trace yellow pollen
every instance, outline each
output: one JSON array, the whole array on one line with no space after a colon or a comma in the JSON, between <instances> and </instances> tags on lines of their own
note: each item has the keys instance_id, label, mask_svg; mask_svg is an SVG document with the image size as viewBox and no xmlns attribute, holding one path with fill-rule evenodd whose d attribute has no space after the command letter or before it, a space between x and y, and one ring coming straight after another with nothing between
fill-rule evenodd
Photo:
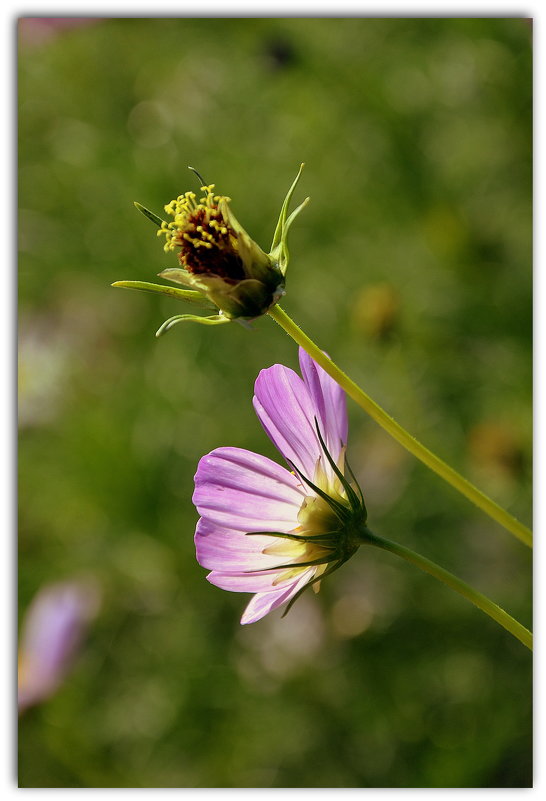
<instances>
[{"instance_id":1,"label":"yellow pollen","mask_svg":"<svg viewBox=\"0 0 546 801\"><path fill-rule=\"evenodd\" d=\"M215 239L214 232L218 232L222 236L229 234L229 228L225 225L223 215L216 205L221 201L229 202L230 198L213 194L214 184L201 186L202 196L198 201L194 192L188 191L174 199L164 206L165 212L173 218L170 222L163 221L157 232L157 236L165 235L164 252L172 251L181 246L181 237L197 248L211 249L221 244ZM202 215L202 224L193 229L191 222L192 218L196 213ZM191 231L195 232L198 236L191 236Z\"/></svg>"}]
</instances>

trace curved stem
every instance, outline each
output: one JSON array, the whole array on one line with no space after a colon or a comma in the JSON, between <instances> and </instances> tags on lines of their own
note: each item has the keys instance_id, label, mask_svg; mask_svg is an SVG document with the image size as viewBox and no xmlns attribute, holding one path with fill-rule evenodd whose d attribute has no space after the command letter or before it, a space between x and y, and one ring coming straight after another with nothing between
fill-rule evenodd
<instances>
[{"instance_id":1,"label":"curved stem","mask_svg":"<svg viewBox=\"0 0 546 801\"><path fill-rule=\"evenodd\" d=\"M369 529L365 528L361 532L361 540L363 544L370 544L394 554L413 564L423 571L431 575L457 592L468 600L509 632L532 651L532 633L491 600L481 593L475 590L463 581L435 563L406 547L373 534Z\"/></svg>"},{"instance_id":2,"label":"curved stem","mask_svg":"<svg viewBox=\"0 0 546 801\"><path fill-rule=\"evenodd\" d=\"M347 394L396 440L421 461L493 519L509 531L526 545L532 548L532 533L529 529L422 444L398 423L354 382L297 326L280 306L275 305L267 312L285 331L300 346L342 387Z\"/></svg>"}]
</instances>

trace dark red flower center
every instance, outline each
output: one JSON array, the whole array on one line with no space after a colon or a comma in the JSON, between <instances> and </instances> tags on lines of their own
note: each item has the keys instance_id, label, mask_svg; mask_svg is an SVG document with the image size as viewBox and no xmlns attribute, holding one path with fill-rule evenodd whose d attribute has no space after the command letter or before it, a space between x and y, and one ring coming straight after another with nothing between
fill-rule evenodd
<instances>
[{"instance_id":1,"label":"dark red flower center","mask_svg":"<svg viewBox=\"0 0 546 801\"><path fill-rule=\"evenodd\" d=\"M182 266L189 272L195 275L218 276L224 279L235 283L242 280L246 277L243 263L239 255L237 237L232 228L227 224L217 206L206 208L200 206L189 215L183 230L179 231L176 236L176 244L180 247L179 260Z\"/></svg>"}]
</instances>

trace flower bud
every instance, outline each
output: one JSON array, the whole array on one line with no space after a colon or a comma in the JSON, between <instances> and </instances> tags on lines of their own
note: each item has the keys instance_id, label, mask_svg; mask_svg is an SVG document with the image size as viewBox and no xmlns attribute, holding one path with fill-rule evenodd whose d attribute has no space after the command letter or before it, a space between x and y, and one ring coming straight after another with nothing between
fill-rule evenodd
<instances>
[{"instance_id":1,"label":"flower bud","mask_svg":"<svg viewBox=\"0 0 546 801\"><path fill-rule=\"evenodd\" d=\"M163 294L216 310L216 315L200 316L188 314L176 315L163 323L156 335L160 335L181 321L192 321L210 325L226 323L236 319L247 322L266 313L285 293L285 276L288 263L287 234L291 223L308 202L309 197L287 217L288 207L303 168L303 163L284 200L276 227L270 252L266 254L238 222L230 207L230 198L214 193L214 185L202 185L202 196L198 199L194 192L188 191L165 206L165 211L172 219L165 221L138 203L136 207L158 227L158 236L165 236L164 251L177 251L180 267L164 269L159 275L185 288L181 289L138 281L118 281L113 286L137 289Z\"/></svg>"},{"instance_id":2,"label":"flower bud","mask_svg":"<svg viewBox=\"0 0 546 801\"><path fill-rule=\"evenodd\" d=\"M236 219L229 205L230 199L213 193L214 185L202 187L203 195L198 201L194 192L187 192L164 207L165 211L175 219L169 222L162 222L157 235L165 235L165 251L177 250L181 269L163 271L162 276L200 292L210 300L230 319L241 318L252 319L265 313L284 293L284 277L278 265L250 237Z\"/></svg>"}]
</instances>

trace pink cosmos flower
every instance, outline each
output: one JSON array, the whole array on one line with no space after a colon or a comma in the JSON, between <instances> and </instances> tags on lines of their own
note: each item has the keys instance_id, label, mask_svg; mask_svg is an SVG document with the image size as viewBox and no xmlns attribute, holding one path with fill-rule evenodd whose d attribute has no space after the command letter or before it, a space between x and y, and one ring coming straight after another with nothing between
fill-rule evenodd
<instances>
[{"instance_id":1,"label":"pink cosmos flower","mask_svg":"<svg viewBox=\"0 0 546 801\"><path fill-rule=\"evenodd\" d=\"M360 489L355 490L344 474L346 468L355 482L345 459L348 428L345 392L300 348L299 358L302 377L289 368L278 364L260 372L255 385L254 408L267 434L288 463L289 470L258 454L234 447L218 448L201 459L196 473L193 500L200 515L195 534L196 554L199 563L211 571L207 577L212 584L229 591L254 593L241 619L242 624L255 622L280 605L289 602L286 611L306 587L312 585L317 591L320 579L335 570L355 552L361 542L359 535L366 523L366 510Z\"/></svg>"}]
</instances>

